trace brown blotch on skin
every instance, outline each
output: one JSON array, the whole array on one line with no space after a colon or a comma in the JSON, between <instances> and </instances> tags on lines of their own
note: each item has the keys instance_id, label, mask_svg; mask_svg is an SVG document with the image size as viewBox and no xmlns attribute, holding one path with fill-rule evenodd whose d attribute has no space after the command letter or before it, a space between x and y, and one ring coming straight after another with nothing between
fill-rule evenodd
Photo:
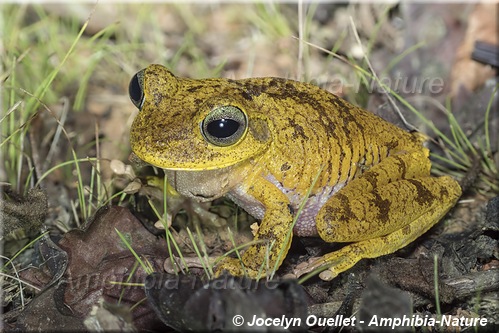
<instances>
[{"instance_id":1,"label":"brown blotch on skin","mask_svg":"<svg viewBox=\"0 0 499 333\"><path fill-rule=\"evenodd\" d=\"M293 139L297 139L299 137L303 138L304 140L308 140L308 136L306 135L303 127L295 122L293 119L289 119L289 121L290 127L294 129L293 138Z\"/></svg>"},{"instance_id":2,"label":"brown blotch on skin","mask_svg":"<svg viewBox=\"0 0 499 333\"><path fill-rule=\"evenodd\" d=\"M447 198L449 197L449 193L447 188L445 187L441 187L439 193L440 194L440 198Z\"/></svg>"},{"instance_id":3,"label":"brown blotch on skin","mask_svg":"<svg viewBox=\"0 0 499 333\"><path fill-rule=\"evenodd\" d=\"M363 174L362 178L367 181L372 185L373 189L378 187L378 179L379 175L377 172L371 171L370 172Z\"/></svg>"},{"instance_id":4,"label":"brown blotch on skin","mask_svg":"<svg viewBox=\"0 0 499 333\"><path fill-rule=\"evenodd\" d=\"M272 79L268 81L268 86L269 88L274 87L278 85L278 80L274 79Z\"/></svg>"},{"instance_id":5,"label":"brown blotch on skin","mask_svg":"<svg viewBox=\"0 0 499 333\"><path fill-rule=\"evenodd\" d=\"M241 91L241 95L245 100L252 101L254 96L256 95L252 92L254 91Z\"/></svg>"},{"instance_id":6,"label":"brown blotch on skin","mask_svg":"<svg viewBox=\"0 0 499 333\"><path fill-rule=\"evenodd\" d=\"M408 179L407 181L411 183L416 189L417 195L415 199L418 204L422 206L430 205L436 198L432 191L428 190L425 186L423 186L419 180L415 179Z\"/></svg>"},{"instance_id":7,"label":"brown blotch on skin","mask_svg":"<svg viewBox=\"0 0 499 333\"><path fill-rule=\"evenodd\" d=\"M290 169L292 167L287 163L289 162L284 162L286 163L282 164L280 169L283 173L284 172Z\"/></svg>"},{"instance_id":8,"label":"brown blotch on skin","mask_svg":"<svg viewBox=\"0 0 499 333\"><path fill-rule=\"evenodd\" d=\"M271 240L269 241L280 238L275 234L275 231L271 229L267 229L267 231L265 232L261 229L259 229L258 234L258 239L261 241ZM265 242L261 244L258 245L261 246L266 246L270 243L267 242Z\"/></svg>"},{"instance_id":9,"label":"brown blotch on skin","mask_svg":"<svg viewBox=\"0 0 499 333\"><path fill-rule=\"evenodd\" d=\"M315 99L311 99L308 92L305 92L301 91L303 92L298 92L294 95L294 99L303 104L308 104L320 114L324 114L326 113L324 107L324 106L320 101L320 100Z\"/></svg>"},{"instance_id":10,"label":"brown blotch on skin","mask_svg":"<svg viewBox=\"0 0 499 333\"><path fill-rule=\"evenodd\" d=\"M411 229L410 225L405 225L407 226L403 227L402 232L404 236L406 236L410 234L411 233Z\"/></svg>"},{"instance_id":11,"label":"brown blotch on skin","mask_svg":"<svg viewBox=\"0 0 499 333\"><path fill-rule=\"evenodd\" d=\"M257 97L263 93L266 89L266 88L259 85L255 86L254 84L248 84L250 83L244 84L239 83L241 82L235 81L233 82L240 86L243 91L242 96L247 100L251 100L255 97Z\"/></svg>"},{"instance_id":12,"label":"brown blotch on skin","mask_svg":"<svg viewBox=\"0 0 499 333\"><path fill-rule=\"evenodd\" d=\"M378 206L378 214L377 218L379 222L381 222L385 223L388 221L391 204L390 200L386 199L382 199L380 195L378 193L374 192L373 193L374 197L375 195L375 200L374 198L373 203L377 208Z\"/></svg>"},{"instance_id":13,"label":"brown blotch on skin","mask_svg":"<svg viewBox=\"0 0 499 333\"><path fill-rule=\"evenodd\" d=\"M393 140L389 142L386 145L387 149L388 147L388 152L392 150L398 146L398 142L395 140Z\"/></svg>"},{"instance_id":14,"label":"brown blotch on skin","mask_svg":"<svg viewBox=\"0 0 499 333\"><path fill-rule=\"evenodd\" d=\"M199 98L195 98L193 102L194 102L194 104L196 107L197 108L204 103L205 99Z\"/></svg>"},{"instance_id":15,"label":"brown blotch on skin","mask_svg":"<svg viewBox=\"0 0 499 333\"><path fill-rule=\"evenodd\" d=\"M202 89L202 86L198 85L194 85L196 86L192 86L186 89L188 92L193 93L197 92L201 87Z\"/></svg>"},{"instance_id":16,"label":"brown blotch on skin","mask_svg":"<svg viewBox=\"0 0 499 333\"><path fill-rule=\"evenodd\" d=\"M331 179L333 173L332 169L333 171L333 163L328 163L327 165L327 169L325 170L325 174L328 175L329 179Z\"/></svg>"},{"instance_id":17,"label":"brown blotch on skin","mask_svg":"<svg viewBox=\"0 0 499 333\"><path fill-rule=\"evenodd\" d=\"M346 120L345 127L346 128L348 124L355 124L355 125L361 133L362 132L364 131L364 127L358 122L357 118L353 115L352 114L352 109L350 105L345 104L345 101L334 95L330 95L329 102L337 107L338 110L340 110L344 123Z\"/></svg>"},{"instance_id":18,"label":"brown blotch on skin","mask_svg":"<svg viewBox=\"0 0 499 333\"><path fill-rule=\"evenodd\" d=\"M339 201L339 203L335 208L329 205L324 208L325 209L324 218L328 221L334 221L347 222L356 218L356 216L351 209L350 205L350 201L348 197L340 193L337 194L332 197Z\"/></svg>"},{"instance_id":19,"label":"brown blotch on skin","mask_svg":"<svg viewBox=\"0 0 499 333\"><path fill-rule=\"evenodd\" d=\"M395 155L395 160L396 160L399 167L399 169L401 172L401 179L405 179L406 178L406 174L407 168L404 162L400 157L396 156Z\"/></svg>"}]
</instances>

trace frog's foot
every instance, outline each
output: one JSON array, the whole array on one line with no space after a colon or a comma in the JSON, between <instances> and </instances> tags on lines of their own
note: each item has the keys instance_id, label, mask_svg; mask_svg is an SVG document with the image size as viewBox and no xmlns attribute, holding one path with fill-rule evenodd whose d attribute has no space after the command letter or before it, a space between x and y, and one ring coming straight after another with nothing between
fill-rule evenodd
<instances>
[{"instance_id":1,"label":"frog's foot","mask_svg":"<svg viewBox=\"0 0 499 333\"><path fill-rule=\"evenodd\" d=\"M166 258L164 262L163 267L166 272L170 274L177 274L181 272L184 273L190 269L188 268L200 268L202 269L210 266L216 261L216 257L201 258L197 257L185 257L181 258L174 256L170 258Z\"/></svg>"},{"instance_id":2,"label":"frog's foot","mask_svg":"<svg viewBox=\"0 0 499 333\"><path fill-rule=\"evenodd\" d=\"M217 214L210 211L209 210L213 202L199 202L192 200L191 201L188 208L184 207L187 213L190 214L191 220L195 217L205 225L219 228L227 225L227 220Z\"/></svg>"},{"instance_id":3,"label":"frog's foot","mask_svg":"<svg viewBox=\"0 0 499 333\"><path fill-rule=\"evenodd\" d=\"M325 281L329 281L336 277L341 273L353 267L362 257L354 254L359 250L354 247L358 244L351 244L353 245L348 245L337 251L325 255L321 257L314 257L305 262L301 263L294 268L293 275L297 278L309 273L320 272L318 277Z\"/></svg>"}]
</instances>

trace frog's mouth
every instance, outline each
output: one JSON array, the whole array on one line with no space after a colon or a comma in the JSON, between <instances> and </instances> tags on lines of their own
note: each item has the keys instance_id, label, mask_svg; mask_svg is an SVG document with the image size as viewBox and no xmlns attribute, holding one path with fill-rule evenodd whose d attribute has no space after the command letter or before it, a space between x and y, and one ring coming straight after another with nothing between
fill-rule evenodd
<instances>
[{"instance_id":1,"label":"frog's mouth","mask_svg":"<svg viewBox=\"0 0 499 333\"><path fill-rule=\"evenodd\" d=\"M207 201L206 202L212 201L218 198L216 195L208 196L207 195L202 193L198 193L190 192L190 194L189 196L194 198L199 201L203 202Z\"/></svg>"},{"instance_id":2,"label":"frog's mouth","mask_svg":"<svg viewBox=\"0 0 499 333\"><path fill-rule=\"evenodd\" d=\"M187 171L165 170L166 175L171 186L180 194L187 197L193 198L199 201L212 201L226 194L231 189L229 176L230 172L230 168L223 169L200 171Z\"/></svg>"}]
</instances>

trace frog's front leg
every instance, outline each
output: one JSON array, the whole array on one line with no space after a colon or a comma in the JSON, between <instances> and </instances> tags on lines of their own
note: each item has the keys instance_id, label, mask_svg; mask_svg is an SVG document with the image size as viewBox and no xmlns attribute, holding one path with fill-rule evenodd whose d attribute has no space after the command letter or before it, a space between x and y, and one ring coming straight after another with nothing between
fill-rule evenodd
<instances>
[{"instance_id":1,"label":"frog's front leg","mask_svg":"<svg viewBox=\"0 0 499 333\"><path fill-rule=\"evenodd\" d=\"M255 243L248 247L242 256L242 262L236 258L224 258L220 263L216 265L215 273L217 276L224 271L236 276L245 275L254 278L268 275L281 265L289 249L292 238L292 224L293 218L289 208L289 200L281 191L267 180L262 177L258 177L244 190L246 193L262 203L265 208L265 215L259 226L258 231L254 239Z\"/></svg>"},{"instance_id":2,"label":"frog's front leg","mask_svg":"<svg viewBox=\"0 0 499 333\"><path fill-rule=\"evenodd\" d=\"M461 194L461 188L455 180L448 176L438 177L430 177L430 163L427 149L420 151L390 156L351 182L330 199L320 211L316 219L319 234L326 242L354 242L339 250L323 256L308 266L295 272L298 276L320 267L328 269L320 274L323 279L332 279L340 273L350 268L362 258L373 258L392 253L412 242L439 221L456 202Z\"/></svg>"}]
</instances>

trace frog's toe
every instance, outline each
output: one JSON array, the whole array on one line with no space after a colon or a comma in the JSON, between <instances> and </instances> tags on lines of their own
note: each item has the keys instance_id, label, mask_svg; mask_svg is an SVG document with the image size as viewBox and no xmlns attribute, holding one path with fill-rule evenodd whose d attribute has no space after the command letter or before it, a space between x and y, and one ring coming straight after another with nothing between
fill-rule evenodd
<instances>
[{"instance_id":1,"label":"frog's toe","mask_svg":"<svg viewBox=\"0 0 499 333\"><path fill-rule=\"evenodd\" d=\"M205 258L193 257L184 257L181 259L180 257L172 256L172 257L165 259L163 266L164 270L168 273L171 274L186 273L191 268L198 268L202 269L209 265L213 263L215 259L214 257L209 257L207 263Z\"/></svg>"},{"instance_id":2,"label":"frog's toe","mask_svg":"<svg viewBox=\"0 0 499 333\"><path fill-rule=\"evenodd\" d=\"M306 261L302 262L294 267L293 271L293 275L297 278L311 272L318 267L317 265L321 258L322 257L312 257Z\"/></svg>"},{"instance_id":3,"label":"frog's toe","mask_svg":"<svg viewBox=\"0 0 499 333\"><path fill-rule=\"evenodd\" d=\"M357 261L353 260L343 252L341 250L339 251L330 253L324 256L320 257L315 257L311 258L306 262L304 262L296 266L293 272L296 277L302 276L308 273L319 273L320 278L325 281L329 281L335 278L341 273L345 271L354 265Z\"/></svg>"}]
</instances>

